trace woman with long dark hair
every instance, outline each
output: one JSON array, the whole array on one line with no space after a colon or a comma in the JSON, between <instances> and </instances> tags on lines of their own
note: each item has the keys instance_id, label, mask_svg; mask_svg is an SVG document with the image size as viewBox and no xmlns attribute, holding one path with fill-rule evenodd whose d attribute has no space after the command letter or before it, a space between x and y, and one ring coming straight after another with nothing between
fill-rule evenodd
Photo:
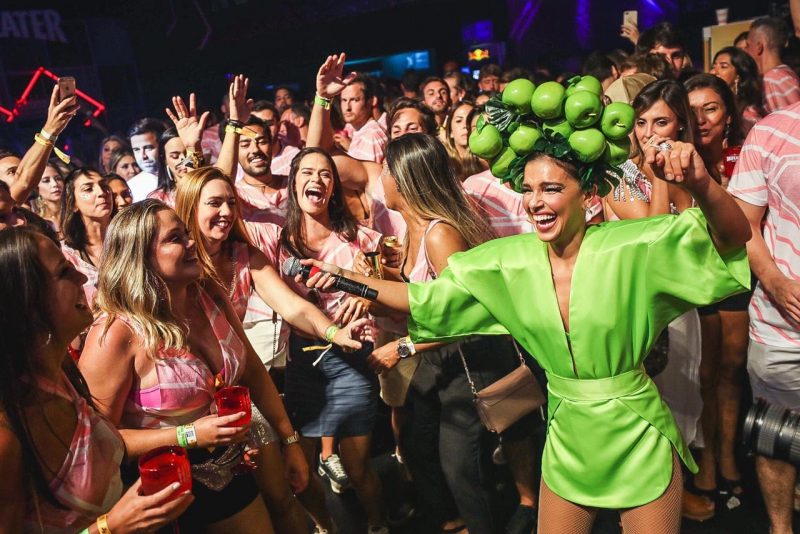
<instances>
[{"instance_id":1,"label":"woman with long dark hair","mask_svg":"<svg viewBox=\"0 0 800 534\"><path fill-rule=\"evenodd\" d=\"M88 301L92 306L97 283L99 262L103 249L104 238L114 212L114 206L111 192L106 179L96 171L85 168L75 170L66 177L62 197L61 221L60 227L63 238L62 250L66 258L87 278L84 287Z\"/></svg>"},{"instance_id":2,"label":"woman with long dark hair","mask_svg":"<svg viewBox=\"0 0 800 534\"><path fill-rule=\"evenodd\" d=\"M732 91L735 96L736 110L740 117L740 126L742 139L746 136L754 124L767 114L763 104L763 87L756 63L748 53L737 47L733 46L722 49L715 55L710 73L722 79Z\"/></svg>"},{"instance_id":3,"label":"woman with long dark hair","mask_svg":"<svg viewBox=\"0 0 800 534\"><path fill-rule=\"evenodd\" d=\"M748 308L752 291L733 296L714 305L700 309L703 341L703 349L700 369L701 389L704 404L701 422L703 429L703 447L699 463L700 471L694 478L695 491L715 499L718 493L723 499L736 498L729 503L740 502L743 491L740 472L736 464L734 451L742 389L742 383L749 339L749 321ZM698 129L697 148L713 178L725 187L730 177L724 174L724 148L731 146L740 146L743 140L734 94L724 80L712 74L697 74L684 82L690 104L695 114ZM723 486L717 489L718 478Z\"/></svg>"},{"instance_id":4,"label":"woman with long dark hair","mask_svg":"<svg viewBox=\"0 0 800 534\"><path fill-rule=\"evenodd\" d=\"M0 337L0 472L0 524L6 532L76 532L97 522L116 532L152 531L177 517L192 501L191 494L181 495L167 504L161 504L175 489L171 486L150 497L139 496L141 485L138 480L123 497L119 468L126 449L114 426L96 412L91 393L67 350L69 342L91 323L92 315L81 287L86 278L64 260L56 243L29 227L0 230L0 330L7 334Z\"/></svg>"},{"instance_id":5,"label":"woman with long dark hair","mask_svg":"<svg viewBox=\"0 0 800 534\"><path fill-rule=\"evenodd\" d=\"M46 166L41 179L38 185L37 195L33 203L34 211L52 224L55 231L58 233L61 216L61 199L64 189L64 177L60 168L55 162L50 161Z\"/></svg>"}]
</instances>

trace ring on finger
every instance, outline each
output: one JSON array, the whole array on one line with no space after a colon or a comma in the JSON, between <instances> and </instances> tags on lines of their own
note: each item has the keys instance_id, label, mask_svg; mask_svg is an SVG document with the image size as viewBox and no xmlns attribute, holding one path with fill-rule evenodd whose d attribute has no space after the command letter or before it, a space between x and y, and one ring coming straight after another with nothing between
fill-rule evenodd
<instances>
[{"instance_id":1,"label":"ring on finger","mask_svg":"<svg viewBox=\"0 0 800 534\"><path fill-rule=\"evenodd\" d=\"M673 147L672 146L669 142L665 141L663 141L656 146L659 152L667 152L671 151Z\"/></svg>"}]
</instances>

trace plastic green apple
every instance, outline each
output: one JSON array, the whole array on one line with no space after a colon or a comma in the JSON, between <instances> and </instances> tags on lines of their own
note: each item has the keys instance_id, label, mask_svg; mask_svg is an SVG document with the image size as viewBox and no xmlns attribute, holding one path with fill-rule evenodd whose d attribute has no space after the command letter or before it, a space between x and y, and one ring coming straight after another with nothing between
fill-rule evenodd
<instances>
[{"instance_id":1,"label":"plastic green apple","mask_svg":"<svg viewBox=\"0 0 800 534\"><path fill-rule=\"evenodd\" d=\"M598 159L602 155L606 148L606 139L602 132L595 128L590 128L576 131L569 137L568 142L572 150L582 162L592 162Z\"/></svg>"},{"instance_id":2,"label":"plastic green apple","mask_svg":"<svg viewBox=\"0 0 800 534\"><path fill-rule=\"evenodd\" d=\"M566 90L567 97L579 91L589 91L599 96L603 94L603 90L601 82L595 77L587 75L588 76L581 76L579 80L569 84Z\"/></svg>"},{"instance_id":3,"label":"plastic green apple","mask_svg":"<svg viewBox=\"0 0 800 534\"><path fill-rule=\"evenodd\" d=\"M549 81L538 86L535 90L531 99L531 107L534 113L539 117L543 119L555 119L562 115L562 110L565 93L565 89L560 83L553 81Z\"/></svg>"},{"instance_id":4,"label":"plastic green apple","mask_svg":"<svg viewBox=\"0 0 800 534\"><path fill-rule=\"evenodd\" d=\"M601 120L601 130L609 139L618 140L625 138L633 129L635 117L635 111L629 104L622 102L615 102L606 106L603 112Z\"/></svg>"},{"instance_id":5,"label":"plastic green apple","mask_svg":"<svg viewBox=\"0 0 800 534\"><path fill-rule=\"evenodd\" d=\"M501 150L503 146L501 134L497 128L491 124L487 124L480 130L474 129L470 135L468 141L469 148L472 153L481 158L489 160L495 157Z\"/></svg>"},{"instance_id":6,"label":"plastic green apple","mask_svg":"<svg viewBox=\"0 0 800 534\"><path fill-rule=\"evenodd\" d=\"M630 156L631 143L629 137L625 137L619 140L607 140L607 149L603 155L604 161L614 166L618 166L625 162Z\"/></svg>"},{"instance_id":7,"label":"plastic green apple","mask_svg":"<svg viewBox=\"0 0 800 534\"><path fill-rule=\"evenodd\" d=\"M603 106L599 96L589 91L578 91L567 97L564 107L564 112L565 116L572 126L576 128L586 128L595 124L601 117Z\"/></svg>"},{"instance_id":8,"label":"plastic green apple","mask_svg":"<svg viewBox=\"0 0 800 534\"><path fill-rule=\"evenodd\" d=\"M512 81L504 88L502 95L502 102L514 108L521 114L526 114L531 112L531 100L535 90L535 84L526 78L520 78Z\"/></svg>"},{"instance_id":9,"label":"plastic green apple","mask_svg":"<svg viewBox=\"0 0 800 534\"><path fill-rule=\"evenodd\" d=\"M506 174L511 163L517 156L513 149L507 146L491 163L490 168L491 174L497 178L501 178Z\"/></svg>"},{"instance_id":10,"label":"plastic green apple","mask_svg":"<svg viewBox=\"0 0 800 534\"><path fill-rule=\"evenodd\" d=\"M534 145L542 136L542 132L534 126L522 124L509 136L509 145L517 155L524 156L529 154L533 151Z\"/></svg>"},{"instance_id":11,"label":"plastic green apple","mask_svg":"<svg viewBox=\"0 0 800 534\"><path fill-rule=\"evenodd\" d=\"M564 118L544 121L542 129L545 134L551 139L555 139L556 134L560 134L563 139L567 140L575 130L571 124Z\"/></svg>"}]
</instances>

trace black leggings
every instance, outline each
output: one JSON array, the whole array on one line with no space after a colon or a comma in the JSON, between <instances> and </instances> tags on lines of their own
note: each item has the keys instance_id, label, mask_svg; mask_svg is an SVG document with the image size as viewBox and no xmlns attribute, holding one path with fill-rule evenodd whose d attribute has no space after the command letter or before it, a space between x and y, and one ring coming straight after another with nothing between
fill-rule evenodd
<instances>
[{"instance_id":1,"label":"black leggings","mask_svg":"<svg viewBox=\"0 0 800 534\"><path fill-rule=\"evenodd\" d=\"M490 502L484 487L484 453L489 434L479 420L468 381L458 351L450 347L443 350L425 352L411 383L406 403L408 415L404 429L401 433L406 461L421 499L420 505L437 529L446 521L461 517L470 533L494 532ZM465 344L463 350L477 389L481 389L501 378L520 364L509 340L495 337L485 337ZM533 434L535 425L535 413L519 421L506 431L520 437Z\"/></svg>"}]
</instances>

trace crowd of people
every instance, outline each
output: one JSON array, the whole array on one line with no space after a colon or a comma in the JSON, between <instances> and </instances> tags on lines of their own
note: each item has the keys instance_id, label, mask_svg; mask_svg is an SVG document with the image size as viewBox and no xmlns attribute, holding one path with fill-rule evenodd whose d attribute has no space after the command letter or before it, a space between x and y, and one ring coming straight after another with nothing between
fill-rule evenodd
<instances>
[{"instance_id":1,"label":"crowd of people","mask_svg":"<svg viewBox=\"0 0 800 534\"><path fill-rule=\"evenodd\" d=\"M96 160L80 162L57 150L59 136L79 110L78 101L52 88L46 121L23 156L0 148L0 458L0 532L228 532L327 533L340 529L326 503L325 483L336 493L353 489L370 534L382 534L414 516L426 533L590 533L598 509L618 509L624 533L678 533L683 518L701 521L763 497L773 534L791 533L797 482L795 466L760 454L755 461L761 495L746 491L735 443L747 392L783 408L800 409L800 174L800 78L783 56L789 25L765 16L714 56L708 74L693 67L682 32L666 21L642 32L627 23L620 31L635 44L633 52L592 53L577 74L484 65L475 81L449 61L439 76L381 79L345 70L345 53L327 56L316 75L314 96L307 101L285 85L270 100L252 100L246 76L232 77L217 120L190 95L173 97L164 118L142 117L124 135L103 138ZM498 161L478 158L471 144L512 81L523 79L576 91L576 76L597 79L604 103L621 102L633 108L629 153L610 176L564 150L538 148L522 155L519 184L501 182ZM548 396L547 406L511 421L494 440L474 402L477 394L521 367L529 367ZM401 510L387 510L387 492L371 461L378 412L388 413L395 447L392 457L414 491ZM191 491L176 482L151 495L144 491L136 460L164 445L185 448L191 465ZM487 456L505 463L519 500L510 518L493 508L484 467ZM246 386L252 407L221 416L215 396L233 386ZM344 277L378 290L374 299L353 295L335 284ZM545 120L556 141L571 137L572 126ZM548 435L542 451L535 436L544 430ZM306 276L287 268L297 258Z\"/></svg>"}]
</instances>

